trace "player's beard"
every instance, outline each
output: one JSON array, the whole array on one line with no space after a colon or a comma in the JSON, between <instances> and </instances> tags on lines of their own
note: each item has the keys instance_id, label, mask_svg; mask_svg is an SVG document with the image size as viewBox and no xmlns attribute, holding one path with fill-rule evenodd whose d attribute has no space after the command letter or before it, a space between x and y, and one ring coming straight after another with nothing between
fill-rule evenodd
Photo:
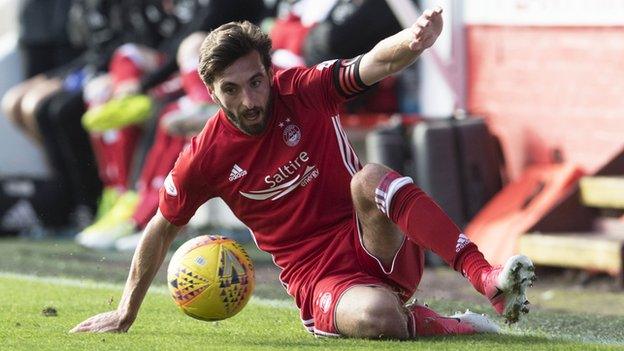
<instances>
[{"instance_id":1,"label":"player's beard","mask_svg":"<svg viewBox=\"0 0 624 351\"><path fill-rule=\"evenodd\" d=\"M226 108L217 99L217 102L228 118L234 125L244 133L250 135L259 135L266 129L268 118L266 111L269 109L266 107L261 107L257 106L250 109L244 109L236 113ZM246 116L257 115L252 123L248 123Z\"/></svg>"}]
</instances>

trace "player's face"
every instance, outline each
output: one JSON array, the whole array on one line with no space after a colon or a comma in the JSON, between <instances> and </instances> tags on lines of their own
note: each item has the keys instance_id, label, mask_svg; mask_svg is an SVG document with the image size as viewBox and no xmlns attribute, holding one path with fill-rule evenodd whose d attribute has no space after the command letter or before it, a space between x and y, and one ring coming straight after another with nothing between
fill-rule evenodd
<instances>
[{"instance_id":1,"label":"player's face","mask_svg":"<svg viewBox=\"0 0 624 351\"><path fill-rule=\"evenodd\" d=\"M225 69L223 73L217 76L212 85L211 94L213 98L221 107L231 122L247 135L258 135L264 131L268 123L268 106L269 102L272 72L265 69L258 52L254 51L249 54L240 58Z\"/></svg>"}]
</instances>

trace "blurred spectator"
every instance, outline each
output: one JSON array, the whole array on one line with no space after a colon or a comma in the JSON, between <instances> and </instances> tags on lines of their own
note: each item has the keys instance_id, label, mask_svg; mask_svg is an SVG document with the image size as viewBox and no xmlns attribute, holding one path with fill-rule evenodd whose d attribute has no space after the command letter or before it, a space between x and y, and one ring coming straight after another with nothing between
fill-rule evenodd
<instances>
[{"instance_id":1,"label":"blurred spectator","mask_svg":"<svg viewBox=\"0 0 624 351\"><path fill-rule=\"evenodd\" d=\"M212 101L197 72L197 67L199 56L199 48L206 35L205 31L189 35L182 43L179 48L176 61L181 68L181 78L184 96L166 105L160 112L155 141L148 154L136 187L138 194L133 191L127 191L121 195L110 211L99 220L80 233L76 238L77 242L86 247L98 249L109 249L116 246L121 249L134 248L140 237L140 232L156 212L158 205L158 192L182 149L187 141L187 137L199 132L209 117L213 115L218 108Z\"/></svg>"},{"instance_id":2,"label":"blurred spectator","mask_svg":"<svg viewBox=\"0 0 624 351\"><path fill-rule=\"evenodd\" d=\"M18 19L19 24L18 41L24 73L27 78L49 71L70 61L79 55L81 48L73 45L69 39L70 29L67 25L72 0L20 0Z\"/></svg>"},{"instance_id":3,"label":"blurred spectator","mask_svg":"<svg viewBox=\"0 0 624 351\"><path fill-rule=\"evenodd\" d=\"M36 209L38 217L46 217L44 224L53 223L54 228L69 225L83 226L91 221L97 198L101 190L101 184L98 178L88 137L79 125L79 118L84 112L84 105L82 101L82 84L107 61L113 48L118 46L124 31L120 18L120 1L75 0L71 4L68 20L65 16L62 24L67 26L73 46L86 48L84 52L72 61L67 60L63 61L64 65L31 78L12 88L3 96L2 105L5 115L43 148L49 162L53 177L45 182L51 185L37 187L35 193L28 196L36 203L38 198L44 198L49 203L53 203L58 211L53 212ZM43 11L37 14L50 18L50 12ZM49 216L58 217L51 222Z\"/></svg>"},{"instance_id":4,"label":"blurred spectator","mask_svg":"<svg viewBox=\"0 0 624 351\"><path fill-rule=\"evenodd\" d=\"M100 177L104 183L104 197L111 206L103 206L98 212L99 220L84 230L77 239L87 247L110 247L116 238L128 235L142 228L153 214L157 205L157 196L154 195L172 166L184 142L184 137L170 137L166 131L191 134L206 121L196 117L198 113L208 113L197 100L197 91L206 91L195 71L198 59L195 55L183 54L184 60L179 55L189 49L178 50L183 39L199 30L210 30L230 21L248 20L258 22L264 14L264 4L262 0L198 0L174 3L167 1L152 1L149 8L155 12L147 12L153 19L156 12L163 20L155 26L157 33L167 33L156 46L156 52L150 52L145 46L126 44L114 54L109 66L110 97L99 93L100 103L112 99L96 111L94 104L90 103L90 109L84 117L90 121L99 120L96 124L91 123L91 137L97 157ZM155 139L156 144L150 150L137 183L138 196L133 189L133 168L143 160L137 157L136 148L144 130L142 122L146 116L135 118L127 115L136 109L136 105L127 110L128 103L142 101L135 94L147 94L158 102L151 112L160 117ZM166 102L179 95L174 88L180 81L186 97L171 105ZM98 128L97 123L108 126L105 132ZM95 88L86 90L100 92L108 89ZM166 104L162 110L158 107L161 102ZM145 64L158 61L158 65ZM151 139L151 135L146 135L143 139ZM137 215L134 210L145 212ZM155 61L148 57L159 57ZM115 113L115 105L119 112Z\"/></svg>"},{"instance_id":5,"label":"blurred spectator","mask_svg":"<svg viewBox=\"0 0 624 351\"><path fill-rule=\"evenodd\" d=\"M164 39L154 46L164 57L164 63L155 70L145 74L140 80L135 92L147 93L150 89L165 81L178 71L180 67L176 59L176 54L181 42L192 33L199 31L209 31L227 22L246 20L257 23L262 19L265 9L263 0L196 0L180 1L152 0L151 5L147 7L147 16L151 18L155 12L161 13L163 20L154 26L157 33L161 33Z\"/></svg>"},{"instance_id":6,"label":"blurred spectator","mask_svg":"<svg viewBox=\"0 0 624 351\"><path fill-rule=\"evenodd\" d=\"M276 6L276 18L270 31L273 51L272 56L272 62L276 67L285 69L297 66L305 66L303 55L303 46L310 30L318 23L323 21L327 16L338 0L300 0L298 1L283 1Z\"/></svg>"},{"instance_id":7,"label":"blurred spectator","mask_svg":"<svg viewBox=\"0 0 624 351\"><path fill-rule=\"evenodd\" d=\"M310 8L317 8L313 11L318 15L313 19L317 21L310 29L303 41L301 51L305 63L308 67L330 59L355 57L361 53L369 51L380 40L401 30L402 28L385 1L371 0L334 0L333 4L326 0L323 5L331 5L330 7L318 6L312 1L308 2ZM387 77L366 93L351 101L344 106L347 112L354 113L394 113L398 110L396 77ZM306 19L302 15L302 23L306 23Z\"/></svg>"},{"instance_id":8,"label":"blurred spectator","mask_svg":"<svg viewBox=\"0 0 624 351\"><path fill-rule=\"evenodd\" d=\"M385 1L373 0L338 0L324 19L316 24L311 30L304 43L303 54L305 61L308 66L339 57L354 57L371 49L378 42L390 33L395 33L403 29L400 25Z\"/></svg>"},{"instance_id":9,"label":"blurred spectator","mask_svg":"<svg viewBox=\"0 0 624 351\"><path fill-rule=\"evenodd\" d=\"M69 11L69 21L65 15L63 22L70 28L71 40L74 45L86 47L86 51L76 59L55 70L27 80L12 89L3 97L2 106L8 118L41 145L48 156L53 174L53 180L59 189L58 195L64 197L55 200L70 218L73 225L80 228L91 222L101 188L88 136L82 128L80 120L85 111L83 96L83 87L86 82L107 70L111 56L123 43L132 42L151 47L168 46L175 53L175 48L181 39L171 38L177 35L181 38L182 27L187 31L198 24L196 18L200 18L202 26L221 13L227 16L236 16L236 11L217 8L217 14L207 15L207 10L201 11L198 7L206 8L218 5L224 6L231 3L223 0L207 2L203 0L176 2L160 0L127 1L115 0L74 0ZM139 84L144 92L171 76L170 70L155 72L155 76L145 76L146 82ZM137 84L118 89L131 93L136 91ZM106 88L97 92L101 97L106 95ZM40 11L39 15L45 14L49 16L50 11ZM242 1L235 1L233 5L242 5ZM170 42L162 43L170 37Z\"/></svg>"}]
</instances>

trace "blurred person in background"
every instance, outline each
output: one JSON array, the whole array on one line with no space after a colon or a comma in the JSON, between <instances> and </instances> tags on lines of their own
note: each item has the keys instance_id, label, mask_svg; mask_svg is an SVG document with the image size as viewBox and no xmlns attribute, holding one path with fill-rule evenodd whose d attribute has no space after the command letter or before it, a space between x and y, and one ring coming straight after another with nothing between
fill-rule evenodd
<instances>
[{"instance_id":1,"label":"blurred person in background","mask_svg":"<svg viewBox=\"0 0 624 351\"><path fill-rule=\"evenodd\" d=\"M123 197L102 219L78 234L76 240L80 245L95 249L106 249L133 250L140 239L140 232L156 212L158 205L158 192L180 153L190 137L198 133L203 127L205 123L219 108L211 99L197 72L199 56L199 48L207 32L195 32L182 41L176 56L177 63L180 68L180 78L184 95L166 104L158 113L158 123L153 143L149 150L139 178L135 185L136 192L127 192ZM135 204L128 204L131 200Z\"/></svg>"},{"instance_id":2,"label":"blurred person in background","mask_svg":"<svg viewBox=\"0 0 624 351\"><path fill-rule=\"evenodd\" d=\"M151 116L161 116L161 104L170 116L168 102L182 95L194 96L183 91L188 83L188 67L195 67L198 57L186 54L181 57L178 50L183 40L198 30L210 30L223 23L234 20L248 20L259 22L264 14L264 4L262 0L219 0L213 1L198 0L182 2L163 1L151 4L151 8L155 6L166 16L174 18L177 27L153 48L134 43L126 44L116 51L110 63L108 72L87 86L87 91L92 92L87 99L89 107L83 119L83 124L88 130L97 155L100 178L104 182L103 205L98 212L97 220L78 235L77 241L85 246L101 248L110 248L117 238L130 235L143 227L145 220L134 218L136 211L143 211L152 216L157 203L149 204L142 200L149 196L143 191L148 188L161 186L164 175L153 182L136 182L139 188L135 189L134 169L142 169L140 179L146 179L145 171L152 166L148 157L144 164L140 153L146 153L152 143L142 143L141 149L137 150L140 140L151 140L153 135L144 135L145 125L151 123ZM156 128L156 141L160 138L162 127ZM159 32L170 29L161 22ZM181 104L191 109L186 102L192 101L187 98ZM161 162L160 167L172 167L166 162ZM189 121L171 124L180 127ZM154 109L149 106L150 102L156 102ZM146 109L140 106L147 100ZM99 94L107 90L110 94Z\"/></svg>"},{"instance_id":3,"label":"blurred person in background","mask_svg":"<svg viewBox=\"0 0 624 351\"><path fill-rule=\"evenodd\" d=\"M68 26L69 14L72 0L20 0L19 4L18 21L18 43L24 76L28 78L47 72L76 58L82 51L83 47L71 42L70 37L72 28Z\"/></svg>"},{"instance_id":4,"label":"blurred person in background","mask_svg":"<svg viewBox=\"0 0 624 351\"><path fill-rule=\"evenodd\" d=\"M64 70L57 68L75 59L82 52L82 46L70 41L70 34L74 28L68 25L70 9L72 0L24 0L19 3L18 16L18 48L20 53L23 73L26 81L7 92L3 98L2 103L3 112L10 120L14 124L33 140L40 144L41 137L32 116L37 106L38 102L61 87Z\"/></svg>"},{"instance_id":5,"label":"blurred person in background","mask_svg":"<svg viewBox=\"0 0 624 351\"><path fill-rule=\"evenodd\" d=\"M46 194L37 194L53 199L57 208L62 208L65 218L58 220L66 225L82 228L91 222L102 186L98 177L93 154L88 137L80 124L80 119L85 110L85 106L82 96L84 84L101 72L105 71L115 49L127 41L137 41L155 45L160 38L146 14L146 10L141 1L124 2L119 0L74 0L69 9L67 25L71 42L86 49L80 56L56 69L45 73L49 77L53 77L53 83L36 77L28 80L11 89L3 98L3 107L7 116L18 124L26 126L27 134L34 135L46 154L52 173L52 181L56 185L54 195ZM48 213L39 213L41 217Z\"/></svg>"},{"instance_id":6,"label":"blurred person in background","mask_svg":"<svg viewBox=\"0 0 624 351\"><path fill-rule=\"evenodd\" d=\"M298 0L296 1L283 1L278 5L276 21L270 32L274 51L272 57L274 65L280 68L288 68L298 66L311 66L336 57L352 57L362 52L370 50L378 41L400 30L400 25L385 1L371 0ZM390 114L398 112L396 76L389 76L361 96L349 101L343 108L347 113L385 113Z\"/></svg>"},{"instance_id":7,"label":"blurred person in background","mask_svg":"<svg viewBox=\"0 0 624 351\"><path fill-rule=\"evenodd\" d=\"M43 150L51 170L51 179L41 181L44 186L37 186L29 199L34 205L36 214L41 220L44 226L49 227L56 232L68 225L83 226L91 220L96 201L101 191L101 183L98 178L89 140L83 129L74 120L76 115L80 116L85 112L81 96L82 86L87 78L103 66L102 62L108 60L113 47L118 46L124 31L120 19L120 1L91 1L73 0L67 10L66 16L59 16L66 27L69 40L74 46L84 48L81 54L72 60L63 60L61 66L28 79L9 90L2 98L2 110L10 120L34 140ZM30 24L26 21L21 27L23 31L28 31L31 25L35 27L47 21ZM51 18L50 11L36 12L39 17ZM40 54L39 60L47 60L47 54ZM53 27L40 30L54 30ZM49 204L42 207L38 203Z\"/></svg>"},{"instance_id":8,"label":"blurred person in background","mask_svg":"<svg viewBox=\"0 0 624 351\"><path fill-rule=\"evenodd\" d=\"M19 41L24 43L33 41L38 35L48 32L49 37L63 25L67 28L66 35L73 46L85 48L82 54L73 60L65 59L62 66L28 79L11 89L3 96L2 107L7 117L41 147L46 155L52 172L52 178L45 190L38 189L35 197L54 199L55 211L35 210L40 217L56 217L53 227L68 225L80 229L91 223L98 198L101 194L102 184L98 176L90 141L80 122L86 107L83 98L83 90L85 83L107 71L109 63L116 49L128 41L154 47L160 44L164 37L173 35L180 26L170 8L167 13L164 7L170 1L142 0L132 1L110 0L75 0L70 2L52 1L27 1L22 4L23 22L20 27L29 39ZM52 51L49 55L39 53L32 56L49 63L58 62ZM95 93L101 98L109 93L103 84ZM46 11L40 10L46 6L52 7ZM55 13L54 20L49 14Z\"/></svg>"}]
</instances>

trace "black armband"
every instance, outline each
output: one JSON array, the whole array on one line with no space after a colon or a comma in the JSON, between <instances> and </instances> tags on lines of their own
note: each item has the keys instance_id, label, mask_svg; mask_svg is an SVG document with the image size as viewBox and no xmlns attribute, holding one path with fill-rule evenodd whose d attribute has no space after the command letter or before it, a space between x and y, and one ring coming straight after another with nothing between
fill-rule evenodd
<instances>
[{"instance_id":1,"label":"black armband","mask_svg":"<svg viewBox=\"0 0 624 351\"><path fill-rule=\"evenodd\" d=\"M361 55L352 59L344 60L342 59L337 61L334 65L333 69L334 85L339 93L346 98L351 98L365 91L369 88L361 79L359 72L359 66L363 55Z\"/></svg>"}]
</instances>

